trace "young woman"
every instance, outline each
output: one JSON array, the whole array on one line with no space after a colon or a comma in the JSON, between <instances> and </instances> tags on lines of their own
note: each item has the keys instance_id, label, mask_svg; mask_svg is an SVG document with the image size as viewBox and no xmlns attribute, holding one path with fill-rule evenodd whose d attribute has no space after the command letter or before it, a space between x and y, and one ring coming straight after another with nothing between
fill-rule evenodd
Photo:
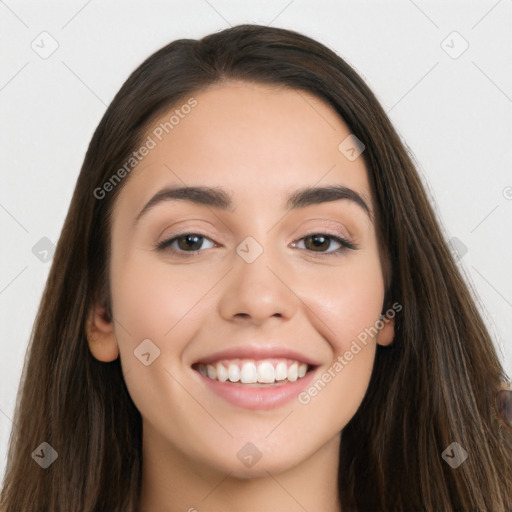
<instances>
[{"instance_id":1,"label":"young woman","mask_svg":"<svg viewBox=\"0 0 512 512\"><path fill-rule=\"evenodd\" d=\"M1 501L1 512L36 511L239 511L510 511L512 506L512 464L509 390L502 389L506 376L478 310L450 252L412 161L373 93L347 63L320 43L288 30L244 24L197 40L176 40L149 57L126 81L103 117L90 143L61 235L33 331L15 419Z\"/></svg>"}]
</instances>

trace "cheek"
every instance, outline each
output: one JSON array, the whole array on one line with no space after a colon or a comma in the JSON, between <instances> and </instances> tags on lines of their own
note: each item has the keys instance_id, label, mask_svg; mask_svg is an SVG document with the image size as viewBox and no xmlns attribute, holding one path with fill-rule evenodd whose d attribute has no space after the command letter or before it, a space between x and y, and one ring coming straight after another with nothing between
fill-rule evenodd
<instances>
[{"instance_id":1,"label":"cheek","mask_svg":"<svg viewBox=\"0 0 512 512\"><path fill-rule=\"evenodd\" d=\"M200 272L194 271L191 266L179 265L172 266L166 263L155 261L155 256L147 250L133 250L121 261L116 261L116 255L112 257L111 278L112 300L116 335L118 342L124 374L134 371L134 375L145 374L147 369L166 368L170 373L180 369L184 352L187 346L204 324L205 316L215 307L209 303L211 296L209 292L218 280L218 276L213 275L204 269ZM147 353L146 344L150 352L158 355L154 362L146 368L136 356L140 353ZM149 339L151 343L140 344Z\"/></svg>"},{"instance_id":2,"label":"cheek","mask_svg":"<svg viewBox=\"0 0 512 512\"><path fill-rule=\"evenodd\" d=\"M146 251L133 251L132 255L120 264L112 266L111 280L114 314L132 335L135 342L137 338L148 338L158 340L167 339L176 325L190 323L189 315L211 286L207 284L207 279L191 279L191 273L177 267L173 269L163 263L155 263L155 258Z\"/></svg>"},{"instance_id":3,"label":"cheek","mask_svg":"<svg viewBox=\"0 0 512 512\"><path fill-rule=\"evenodd\" d=\"M329 284L327 294L325 288L316 298L317 311L325 328L318 327L332 347L332 361L318 369L318 373L311 385L298 397L300 402L313 417L321 418L326 425L333 425L340 431L352 418L361 404L366 393L371 377L376 352L375 325L381 312L383 296L383 285L378 268L367 267L364 271L359 272L352 268L350 273L339 273L339 280L333 279ZM326 302L325 297L331 297ZM314 296L309 299L315 300Z\"/></svg>"},{"instance_id":4,"label":"cheek","mask_svg":"<svg viewBox=\"0 0 512 512\"><path fill-rule=\"evenodd\" d=\"M190 275L177 268L171 271L168 265L155 262L155 258L146 250L135 250L121 261L116 261L116 254L112 257L111 277L112 301L116 336L118 341L124 377L129 393L137 408L145 418L158 419L171 424L173 414L185 414L183 392L177 380L172 378L180 371L181 356L186 345L201 324L199 303L210 287L205 281L190 283Z\"/></svg>"},{"instance_id":5,"label":"cheek","mask_svg":"<svg viewBox=\"0 0 512 512\"><path fill-rule=\"evenodd\" d=\"M308 303L326 326L321 331L330 342L336 354L341 354L350 348L352 341L359 338L364 339L367 332L367 341L371 342L375 334L373 329L381 314L384 296L384 286L380 263L373 253L359 256L353 263L333 269L325 278L321 280L322 286L315 286L307 293Z\"/></svg>"},{"instance_id":6,"label":"cheek","mask_svg":"<svg viewBox=\"0 0 512 512\"><path fill-rule=\"evenodd\" d=\"M359 407L367 390L372 372L376 348L376 324L381 313L384 295L384 286L380 263L374 252L360 255L349 264L334 269L326 278L321 280L322 286L313 286L308 294L304 293L308 298L307 307L316 314L310 317L316 328L330 344L332 351L332 361L318 369L318 374L310 387L299 397L299 401L310 413L313 417L321 417L326 424L335 425L341 430L351 419Z\"/></svg>"}]
</instances>

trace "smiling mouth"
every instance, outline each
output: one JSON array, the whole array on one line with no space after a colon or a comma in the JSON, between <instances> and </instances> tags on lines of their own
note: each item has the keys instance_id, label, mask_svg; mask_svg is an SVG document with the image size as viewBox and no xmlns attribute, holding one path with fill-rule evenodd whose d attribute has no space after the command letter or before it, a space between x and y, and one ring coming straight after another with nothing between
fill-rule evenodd
<instances>
[{"instance_id":1,"label":"smiling mouth","mask_svg":"<svg viewBox=\"0 0 512 512\"><path fill-rule=\"evenodd\" d=\"M258 387L277 386L294 382L303 378L308 372L312 371L315 367L295 360L282 358L275 359L251 360L236 359L219 361L215 363L195 363L192 368L211 380L242 386Z\"/></svg>"}]
</instances>

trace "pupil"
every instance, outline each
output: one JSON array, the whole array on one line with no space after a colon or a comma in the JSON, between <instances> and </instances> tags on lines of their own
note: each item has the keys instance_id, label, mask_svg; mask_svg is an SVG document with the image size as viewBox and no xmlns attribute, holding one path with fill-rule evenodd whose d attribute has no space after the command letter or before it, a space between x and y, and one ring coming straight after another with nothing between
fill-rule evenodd
<instances>
[{"instance_id":1,"label":"pupil","mask_svg":"<svg viewBox=\"0 0 512 512\"><path fill-rule=\"evenodd\" d=\"M327 243L326 242L327 238L323 236L316 235L312 235L307 238L314 241L313 243L314 247L319 248L323 248L321 247L329 244ZM322 240L319 242L318 244L318 240ZM325 248L327 247L322 247Z\"/></svg>"},{"instance_id":2,"label":"pupil","mask_svg":"<svg viewBox=\"0 0 512 512\"><path fill-rule=\"evenodd\" d=\"M200 248L201 244L200 240L202 237L198 235L185 235L179 240L185 240L185 247L183 248L188 249L197 250ZM193 245L196 244L196 247L191 247L191 245Z\"/></svg>"}]
</instances>

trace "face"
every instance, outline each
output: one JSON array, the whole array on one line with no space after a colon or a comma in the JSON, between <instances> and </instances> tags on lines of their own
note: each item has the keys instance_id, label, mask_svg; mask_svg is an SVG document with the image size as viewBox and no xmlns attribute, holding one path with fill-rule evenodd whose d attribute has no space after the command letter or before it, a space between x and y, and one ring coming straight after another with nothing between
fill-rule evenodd
<instances>
[{"instance_id":1,"label":"face","mask_svg":"<svg viewBox=\"0 0 512 512\"><path fill-rule=\"evenodd\" d=\"M119 353L128 390L143 419L144 441L193 463L243 477L281 471L302 463L324 446L339 447L340 432L356 412L368 387L377 343L386 344L392 340L392 321L374 334L383 307L384 283L375 227L367 210L374 211L364 158L349 158L338 147L351 132L335 112L321 100L305 92L237 82L215 86L192 96L197 102L193 108L183 108L168 134L161 128L179 105L156 121L147 134L155 144L129 176L116 201L112 217L110 274L114 323L112 333L103 325L102 343L89 343L94 356L109 361ZM198 192L187 198L184 192L177 200L170 190L180 187L203 187L220 195L216 200ZM306 194L298 201L296 191L321 187L345 187L339 195ZM250 457L262 457L252 466Z\"/></svg>"}]
</instances>

